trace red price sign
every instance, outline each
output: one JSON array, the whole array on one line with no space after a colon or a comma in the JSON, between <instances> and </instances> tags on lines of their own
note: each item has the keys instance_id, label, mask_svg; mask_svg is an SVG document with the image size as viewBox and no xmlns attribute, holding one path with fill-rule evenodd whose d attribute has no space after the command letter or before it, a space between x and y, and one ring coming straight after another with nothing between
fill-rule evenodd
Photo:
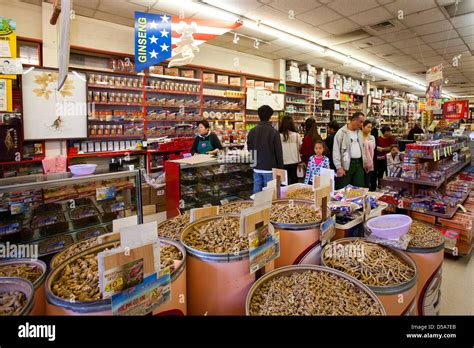
<instances>
[{"instance_id":1,"label":"red price sign","mask_svg":"<svg viewBox=\"0 0 474 348\"><path fill-rule=\"evenodd\" d=\"M334 89L326 89L328 90L323 90L322 100L339 100L340 96L339 91Z\"/></svg>"}]
</instances>

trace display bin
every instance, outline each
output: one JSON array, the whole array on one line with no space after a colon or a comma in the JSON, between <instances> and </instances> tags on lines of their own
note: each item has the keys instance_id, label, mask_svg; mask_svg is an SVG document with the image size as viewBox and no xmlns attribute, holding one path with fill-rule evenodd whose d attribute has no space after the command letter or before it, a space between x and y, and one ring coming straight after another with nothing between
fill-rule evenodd
<instances>
[{"instance_id":1,"label":"display bin","mask_svg":"<svg viewBox=\"0 0 474 348\"><path fill-rule=\"evenodd\" d=\"M17 315L26 316L30 315L33 307L34 299L34 295L35 291L32 283L24 279L16 277L0 277L0 292L4 292L19 291L26 295L26 302L24 306Z\"/></svg>"},{"instance_id":2,"label":"display bin","mask_svg":"<svg viewBox=\"0 0 474 348\"><path fill-rule=\"evenodd\" d=\"M2 242L12 242L33 245L38 245L40 257L55 253L83 238L90 237L90 233L103 233L113 219L124 217L128 215L137 215L140 222L142 221L141 190L139 171L135 170L82 176L74 176L70 173L60 173L44 175L36 175L14 178L0 179L0 215L11 223L17 223L18 233L2 233ZM124 209L109 212L102 209L103 203L102 198L108 197L105 193L105 188L109 188L108 195L114 196L105 201L118 201L123 202ZM86 212L79 213L86 206ZM6 232L13 231L9 228Z\"/></svg>"},{"instance_id":3,"label":"display bin","mask_svg":"<svg viewBox=\"0 0 474 348\"><path fill-rule=\"evenodd\" d=\"M416 308L417 281L418 277L418 269L415 262L408 254L395 249L384 246L380 246L387 249L408 265L415 270L415 275L409 280L397 285L389 286L375 286L367 285L377 296L382 303L388 315L392 315L396 316L403 315L414 315ZM331 248L336 243L343 246L361 238L344 238L332 242L327 245L327 248ZM327 266L324 260L324 254L327 249L323 249L321 260L321 266ZM364 239L365 242L372 243L372 242Z\"/></svg>"},{"instance_id":4,"label":"display bin","mask_svg":"<svg viewBox=\"0 0 474 348\"><path fill-rule=\"evenodd\" d=\"M87 315L112 315L111 304L111 299L105 299L90 301L82 301L65 299L55 295L52 289L54 285L61 273L69 264L82 257L116 247L120 245L118 233L101 236L107 243L98 244L75 255L62 263L55 262L54 267L46 280L46 315L64 315L68 316ZM171 274L171 299L154 310L152 315L187 315L186 260L186 251L180 244L174 241L163 238L160 240L162 247L168 245L176 247L182 253L182 260L174 262L174 270Z\"/></svg>"}]
</instances>

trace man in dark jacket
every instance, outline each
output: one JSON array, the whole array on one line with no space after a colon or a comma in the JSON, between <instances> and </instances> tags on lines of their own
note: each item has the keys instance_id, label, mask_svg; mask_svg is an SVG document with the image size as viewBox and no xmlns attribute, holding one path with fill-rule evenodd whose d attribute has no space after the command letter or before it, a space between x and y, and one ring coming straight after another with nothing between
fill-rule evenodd
<instances>
[{"instance_id":1,"label":"man in dark jacket","mask_svg":"<svg viewBox=\"0 0 474 348\"><path fill-rule=\"evenodd\" d=\"M256 160L256 164L254 168L254 193L260 192L273 177L272 174L272 168L283 168L283 159L281 139L278 132L269 121L273 113L273 109L267 105L263 105L258 110L260 121L256 127L250 130L247 139L247 145L248 149L252 154Z\"/></svg>"},{"instance_id":2,"label":"man in dark jacket","mask_svg":"<svg viewBox=\"0 0 474 348\"><path fill-rule=\"evenodd\" d=\"M409 140L415 140L415 134L423 134L424 132L422 128L421 129L420 124L417 120L417 122L415 122L415 126L409 131L407 138Z\"/></svg>"}]
</instances>

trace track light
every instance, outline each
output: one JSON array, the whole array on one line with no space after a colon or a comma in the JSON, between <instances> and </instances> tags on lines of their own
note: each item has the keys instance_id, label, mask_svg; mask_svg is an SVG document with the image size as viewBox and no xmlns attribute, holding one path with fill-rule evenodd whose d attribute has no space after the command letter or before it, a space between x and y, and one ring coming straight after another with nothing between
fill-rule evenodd
<instances>
[{"instance_id":1,"label":"track light","mask_svg":"<svg viewBox=\"0 0 474 348\"><path fill-rule=\"evenodd\" d=\"M259 49L260 43L260 41L256 39L255 39L254 43L254 47L255 49Z\"/></svg>"},{"instance_id":2,"label":"track light","mask_svg":"<svg viewBox=\"0 0 474 348\"><path fill-rule=\"evenodd\" d=\"M239 35L236 33L234 33L234 37L233 42L234 44L238 44L238 43L240 39Z\"/></svg>"}]
</instances>

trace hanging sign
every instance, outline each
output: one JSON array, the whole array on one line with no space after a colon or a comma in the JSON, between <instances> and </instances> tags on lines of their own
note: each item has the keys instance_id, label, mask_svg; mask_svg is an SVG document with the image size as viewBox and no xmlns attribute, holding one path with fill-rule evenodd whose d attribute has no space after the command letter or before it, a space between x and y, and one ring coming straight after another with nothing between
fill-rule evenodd
<instances>
[{"instance_id":1,"label":"hanging sign","mask_svg":"<svg viewBox=\"0 0 474 348\"><path fill-rule=\"evenodd\" d=\"M449 120L468 119L469 101L467 100L456 100L454 101L448 101L444 103L443 112L444 118Z\"/></svg>"},{"instance_id":2,"label":"hanging sign","mask_svg":"<svg viewBox=\"0 0 474 348\"><path fill-rule=\"evenodd\" d=\"M135 70L138 72L149 67L157 64L173 57L169 63L169 67L189 64L195 56L194 52L200 51L197 46L218 36L222 35L231 30L238 28L242 24L235 22L229 22L214 20L201 20L193 18L181 18L177 16L170 17L165 14L155 14L151 13L135 12Z\"/></svg>"},{"instance_id":3,"label":"hanging sign","mask_svg":"<svg viewBox=\"0 0 474 348\"><path fill-rule=\"evenodd\" d=\"M16 26L16 21L8 18L0 17L0 58L17 58L17 49ZM10 79L16 79L16 75L12 74L7 75L2 75L1 78Z\"/></svg>"},{"instance_id":4,"label":"hanging sign","mask_svg":"<svg viewBox=\"0 0 474 348\"><path fill-rule=\"evenodd\" d=\"M325 89L327 90L323 90L322 99L323 100L339 100L340 96L340 92L338 90L334 89Z\"/></svg>"},{"instance_id":5,"label":"hanging sign","mask_svg":"<svg viewBox=\"0 0 474 348\"><path fill-rule=\"evenodd\" d=\"M428 69L426 73L426 81L428 85L426 92L427 106L433 107L439 105L434 101L441 99L442 88L443 84L443 65L441 64Z\"/></svg>"},{"instance_id":6,"label":"hanging sign","mask_svg":"<svg viewBox=\"0 0 474 348\"><path fill-rule=\"evenodd\" d=\"M59 41L58 60L59 70L58 74L58 78L57 91L60 91L64 84L67 78L68 74L69 63L70 53L70 42L71 6L71 0L61 0L61 9L59 29L60 37Z\"/></svg>"}]
</instances>

